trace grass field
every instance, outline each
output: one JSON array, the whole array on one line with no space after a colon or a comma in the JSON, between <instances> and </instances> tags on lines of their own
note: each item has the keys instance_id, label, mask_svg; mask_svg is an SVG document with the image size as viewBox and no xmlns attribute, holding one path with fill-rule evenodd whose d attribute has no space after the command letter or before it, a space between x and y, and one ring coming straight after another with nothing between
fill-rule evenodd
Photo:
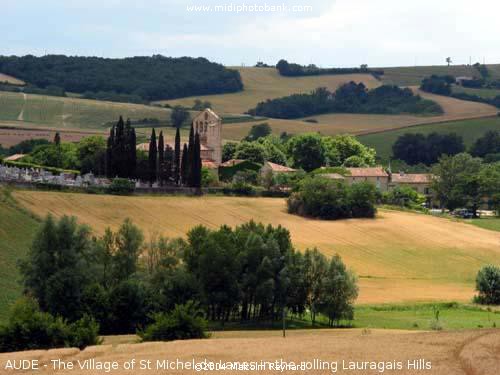
<instances>
[{"instance_id":1,"label":"grass field","mask_svg":"<svg viewBox=\"0 0 500 375\"><path fill-rule=\"evenodd\" d=\"M485 218L470 220L466 220L466 222L479 227L482 228L486 229L500 232L500 218L496 217L483 217Z\"/></svg>"},{"instance_id":2,"label":"grass field","mask_svg":"<svg viewBox=\"0 0 500 375\"><path fill-rule=\"evenodd\" d=\"M478 70L470 66L462 65L453 65L449 67L445 65L441 65L437 66L426 66L404 67L398 67L382 68L384 71L382 78L383 83L394 84L400 86L410 86L419 85L424 78L434 74L437 75L445 75L449 74L455 76L465 76L480 77ZM500 78L500 64L494 64L492 65L487 65L489 71L492 79Z\"/></svg>"},{"instance_id":3,"label":"grass field","mask_svg":"<svg viewBox=\"0 0 500 375\"><path fill-rule=\"evenodd\" d=\"M83 138L93 135L98 135L107 136L107 133L103 132L82 131L76 130L60 130L40 128L33 128L29 129L7 126L2 126L2 122L0 122L0 144L4 147L9 147L25 140L32 139L46 139L52 141L56 132L60 132L61 139L65 142L76 142Z\"/></svg>"},{"instance_id":4,"label":"grass field","mask_svg":"<svg viewBox=\"0 0 500 375\"><path fill-rule=\"evenodd\" d=\"M275 68L266 68L240 67L236 69L240 72L244 85L244 91L232 94L212 95L197 97L190 97L176 100L166 101L160 101L160 103L168 103L172 105L180 104L186 106L192 106L195 99L207 100L212 103L215 111L222 113L237 114L241 114L254 107L260 102L269 99L276 98L293 94L309 92L319 87L326 87L333 91L340 85L349 81L362 82L369 88L377 87L381 84L373 76L366 74L340 75L313 76L311 77L281 77Z\"/></svg>"},{"instance_id":5,"label":"grass field","mask_svg":"<svg viewBox=\"0 0 500 375\"><path fill-rule=\"evenodd\" d=\"M381 370L343 370L343 363L355 362L402 362L403 370L391 370L386 367L385 372L405 375L423 372L433 375L487 375L496 374L499 368L500 344L500 330L483 330L440 332L427 332L411 333L403 331L363 330L353 329L350 330L311 330L289 331L286 339L282 338L279 331L235 332L217 333L214 338L203 340L190 340L160 343L106 345L86 348L83 352L76 349L66 349L6 354L0 354L0 365L4 365L7 360L38 359L40 364L39 374L54 374L54 369L50 367L52 359L62 359L76 363L80 360L95 358L99 361L117 361L119 368L112 373L118 375L129 374L130 370L123 370L123 363L134 358L137 362L150 360L151 368L142 370L137 366L133 374L164 374L167 370L157 368L157 361L164 360L190 362L194 360L201 363L206 359L212 362L260 362L292 361L299 365L304 362L312 362L317 359L323 368L300 371L284 371L288 373L327 374L333 373L374 374ZM414 361L421 359L431 363L431 369L418 371L408 368L408 361ZM96 374L96 370L81 370L75 364L76 369L63 372L78 375L87 375ZM192 371L178 369L168 370L168 374L184 374ZM258 374L275 374L277 369L262 369ZM227 371L212 371L216 374L235 373Z\"/></svg>"},{"instance_id":6,"label":"grass field","mask_svg":"<svg viewBox=\"0 0 500 375\"><path fill-rule=\"evenodd\" d=\"M443 300L448 301L470 301L474 293L474 279L478 269L486 263L500 264L500 234L467 224L420 214L383 210L376 220L350 220L334 222L310 220L285 213L285 200L266 198L241 198L206 196L197 198L185 197L122 197L27 191L17 191L14 195L21 205L41 216L50 213L59 216L65 214L74 215L82 222L90 225L101 234L108 225L116 229L125 218L130 217L148 235L156 231L170 237L184 236L189 229L199 223L214 228L223 224L236 225L252 219L266 223L281 224L290 230L294 243L301 249L316 246L324 253L330 256L338 252L360 277L360 292L359 303L378 303Z\"/></svg>"},{"instance_id":7,"label":"grass field","mask_svg":"<svg viewBox=\"0 0 500 375\"><path fill-rule=\"evenodd\" d=\"M476 139L483 135L488 130L500 130L500 117L486 118L458 121L436 124L432 124L416 126L409 128L377 133L373 134L368 134L359 136L359 140L365 144L376 149L378 155L383 161L387 161L392 154L392 146L398 137L406 133L417 133L428 134L434 132L443 134L448 133L455 133L462 136L466 147L470 147L474 143Z\"/></svg>"},{"instance_id":8,"label":"grass field","mask_svg":"<svg viewBox=\"0 0 500 375\"><path fill-rule=\"evenodd\" d=\"M5 319L9 305L21 294L21 287L19 283L19 274L17 268L17 262L25 256L33 238L34 234L38 227L38 222L32 217L15 206L10 200L5 197L4 192L0 190L0 291L0 322Z\"/></svg>"},{"instance_id":9,"label":"grass field","mask_svg":"<svg viewBox=\"0 0 500 375\"><path fill-rule=\"evenodd\" d=\"M490 89L482 88L478 89L474 88L468 88L460 86L454 85L452 91L455 93L465 93L471 95L477 95L477 96L489 99L495 98L495 97L500 95L500 90L496 89Z\"/></svg>"},{"instance_id":10,"label":"grass field","mask_svg":"<svg viewBox=\"0 0 500 375\"><path fill-rule=\"evenodd\" d=\"M12 125L33 127L34 126L50 127L64 129L68 128L79 129L105 129L108 122L116 121L121 114L125 118L138 119L149 118L168 119L170 115L170 110L162 108L135 104L107 102L74 98L67 98L7 92L0 92L0 121L8 122Z\"/></svg>"}]
</instances>

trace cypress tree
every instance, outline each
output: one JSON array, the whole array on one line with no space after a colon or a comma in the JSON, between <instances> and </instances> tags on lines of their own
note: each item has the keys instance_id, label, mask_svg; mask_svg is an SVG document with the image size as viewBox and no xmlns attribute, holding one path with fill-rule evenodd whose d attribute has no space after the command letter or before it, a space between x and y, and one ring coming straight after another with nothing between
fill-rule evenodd
<instances>
[{"instance_id":1,"label":"cypress tree","mask_svg":"<svg viewBox=\"0 0 500 375\"><path fill-rule=\"evenodd\" d=\"M106 176L109 178L113 177L114 173L113 164L113 153L115 133L115 125L113 125L110 130L110 133L107 141L106 156L105 168L106 170Z\"/></svg>"},{"instance_id":2,"label":"cypress tree","mask_svg":"<svg viewBox=\"0 0 500 375\"><path fill-rule=\"evenodd\" d=\"M150 140L149 147L149 153L148 157L149 163L149 179L150 185L154 185L152 184L156 181L157 161L157 147L155 130L153 127Z\"/></svg>"},{"instance_id":3,"label":"cypress tree","mask_svg":"<svg viewBox=\"0 0 500 375\"><path fill-rule=\"evenodd\" d=\"M174 150L168 145L167 144L165 148L164 163L164 177L167 184L170 182L173 176L174 156Z\"/></svg>"},{"instance_id":4,"label":"cypress tree","mask_svg":"<svg viewBox=\"0 0 500 375\"><path fill-rule=\"evenodd\" d=\"M188 184L189 169L189 157L188 148L186 144L184 144L182 155L181 174L181 182L184 186Z\"/></svg>"},{"instance_id":5,"label":"cypress tree","mask_svg":"<svg viewBox=\"0 0 500 375\"><path fill-rule=\"evenodd\" d=\"M136 178L137 159L136 140L136 136L135 129L131 128L130 134L128 138L129 138L129 174L131 178Z\"/></svg>"},{"instance_id":6,"label":"cypress tree","mask_svg":"<svg viewBox=\"0 0 500 375\"><path fill-rule=\"evenodd\" d=\"M126 177L126 168L125 149L125 133L123 117L120 116L116 126L115 132L113 152L113 174L119 177Z\"/></svg>"},{"instance_id":7,"label":"cypress tree","mask_svg":"<svg viewBox=\"0 0 500 375\"><path fill-rule=\"evenodd\" d=\"M188 166L189 166L187 174L187 183L189 187L193 187L194 185L194 178L195 156L195 147L194 143L195 143L194 129L193 125L191 125L189 137L188 152Z\"/></svg>"},{"instance_id":8,"label":"cypress tree","mask_svg":"<svg viewBox=\"0 0 500 375\"><path fill-rule=\"evenodd\" d=\"M158 179L161 186L163 186L163 184L165 179L164 172L164 154L165 150L163 133L164 132L160 131L158 142Z\"/></svg>"},{"instance_id":9,"label":"cypress tree","mask_svg":"<svg viewBox=\"0 0 500 375\"><path fill-rule=\"evenodd\" d=\"M194 163L192 168L193 172L193 187L197 188L201 188L202 170L201 149L200 141L200 137L198 132L197 131L195 136L194 151Z\"/></svg>"},{"instance_id":10,"label":"cypress tree","mask_svg":"<svg viewBox=\"0 0 500 375\"><path fill-rule=\"evenodd\" d=\"M177 126L175 138L174 163L174 180L176 184L179 184L181 175L181 160L180 131L178 127Z\"/></svg>"},{"instance_id":11,"label":"cypress tree","mask_svg":"<svg viewBox=\"0 0 500 375\"><path fill-rule=\"evenodd\" d=\"M61 142L60 132L56 132L54 138L54 144L57 146L59 146Z\"/></svg>"}]
</instances>

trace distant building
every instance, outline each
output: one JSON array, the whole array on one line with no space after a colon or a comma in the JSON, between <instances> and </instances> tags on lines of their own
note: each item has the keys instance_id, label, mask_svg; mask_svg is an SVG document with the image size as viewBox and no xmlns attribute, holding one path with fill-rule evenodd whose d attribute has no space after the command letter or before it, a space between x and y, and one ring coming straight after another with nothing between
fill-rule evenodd
<instances>
[{"instance_id":1,"label":"distant building","mask_svg":"<svg viewBox=\"0 0 500 375\"><path fill-rule=\"evenodd\" d=\"M201 158L204 165L212 167L215 165L218 166L222 163L222 145L221 136L222 120L215 112L210 109L205 109L193 118L192 124L195 132L198 132L200 139L200 146ZM137 149L142 151L149 152L149 143L144 143L137 145ZM174 139L165 141L165 145L175 148ZM188 140L181 140L181 152L184 143L188 143Z\"/></svg>"},{"instance_id":2,"label":"distant building","mask_svg":"<svg viewBox=\"0 0 500 375\"><path fill-rule=\"evenodd\" d=\"M286 173L293 173L297 172L297 170L289 167L266 161L260 171L261 175L265 175L268 173L272 173L273 175L277 174Z\"/></svg>"},{"instance_id":3,"label":"distant building","mask_svg":"<svg viewBox=\"0 0 500 375\"><path fill-rule=\"evenodd\" d=\"M431 193L432 175L428 174L409 174L402 172L391 174L391 180L389 184L389 190L399 186L407 186L412 188L419 193L430 197Z\"/></svg>"},{"instance_id":4,"label":"distant building","mask_svg":"<svg viewBox=\"0 0 500 375\"><path fill-rule=\"evenodd\" d=\"M23 154L15 154L10 156L9 156L4 159L6 161L16 161L20 159L21 159L27 155Z\"/></svg>"},{"instance_id":5,"label":"distant building","mask_svg":"<svg viewBox=\"0 0 500 375\"><path fill-rule=\"evenodd\" d=\"M344 176L344 177L349 185L356 183L363 182L369 182L374 184L380 191L384 192L388 190L390 177L389 173L384 170L384 168L379 166L379 167L353 168L347 168L349 175Z\"/></svg>"},{"instance_id":6,"label":"distant building","mask_svg":"<svg viewBox=\"0 0 500 375\"><path fill-rule=\"evenodd\" d=\"M462 85L464 81L473 81L474 79L474 77L466 76L460 76L455 78L457 86L458 85Z\"/></svg>"}]
</instances>

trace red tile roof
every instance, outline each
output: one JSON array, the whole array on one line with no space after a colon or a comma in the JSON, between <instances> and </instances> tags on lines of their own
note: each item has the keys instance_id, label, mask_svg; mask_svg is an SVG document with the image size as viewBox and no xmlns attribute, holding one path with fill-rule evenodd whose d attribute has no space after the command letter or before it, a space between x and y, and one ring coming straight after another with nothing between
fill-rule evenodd
<instances>
[{"instance_id":1,"label":"red tile roof","mask_svg":"<svg viewBox=\"0 0 500 375\"><path fill-rule=\"evenodd\" d=\"M347 169L352 177L387 177L389 176L387 172L381 167L369 167L365 168L347 168Z\"/></svg>"},{"instance_id":2,"label":"red tile roof","mask_svg":"<svg viewBox=\"0 0 500 375\"><path fill-rule=\"evenodd\" d=\"M218 167L216 163L211 160L202 160L202 167L204 167L210 169L217 169Z\"/></svg>"},{"instance_id":3,"label":"red tile roof","mask_svg":"<svg viewBox=\"0 0 500 375\"><path fill-rule=\"evenodd\" d=\"M277 172L285 173L290 172L296 172L297 170L292 168L274 163L270 162L266 162L266 164L272 171Z\"/></svg>"},{"instance_id":4,"label":"red tile roof","mask_svg":"<svg viewBox=\"0 0 500 375\"><path fill-rule=\"evenodd\" d=\"M395 173L391 175L392 182L396 183L400 183L405 184L403 183L414 184L427 184L431 182L432 178L433 177L429 174L413 174L399 173Z\"/></svg>"}]
</instances>

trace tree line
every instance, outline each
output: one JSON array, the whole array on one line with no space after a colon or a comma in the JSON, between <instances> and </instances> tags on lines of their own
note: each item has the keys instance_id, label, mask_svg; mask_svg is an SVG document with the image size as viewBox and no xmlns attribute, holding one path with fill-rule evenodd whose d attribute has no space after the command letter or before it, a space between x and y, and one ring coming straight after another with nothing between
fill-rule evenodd
<instances>
[{"instance_id":1,"label":"tree line","mask_svg":"<svg viewBox=\"0 0 500 375\"><path fill-rule=\"evenodd\" d=\"M437 103L422 98L407 88L402 89L396 86L384 85L369 91L363 83L350 82L339 87L334 93L325 88L319 88L308 94L295 94L258 103L256 107L247 112L252 115L286 119L291 119L327 113L364 113L387 114L413 113L418 114L435 114L444 112Z\"/></svg>"},{"instance_id":2,"label":"tree line","mask_svg":"<svg viewBox=\"0 0 500 375\"><path fill-rule=\"evenodd\" d=\"M13 76L41 89L52 87L60 88L65 91L84 94L88 97L103 98L117 98L122 100L133 101L140 100L149 101L199 95L215 94L242 91L243 85L239 72L211 62L204 58L192 58L186 57L174 58L157 55L149 57L134 57L121 59L56 55L48 55L41 57L29 55L23 57L11 56L0 56L0 71Z\"/></svg>"},{"instance_id":3,"label":"tree line","mask_svg":"<svg viewBox=\"0 0 500 375\"><path fill-rule=\"evenodd\" d=\"M318 249L309 249L302 253L297 251L292 244L289 231L282 227L249 222L233 228L225 225L216 230L199 225L190 230L185 239L177 238L170 239L153 234L146 243L142 231L127 219L116 232L108 228L102 236L96 238L87 226L78 224L75 218L62 217L59 221L48 215L35 237L27 258L20 264L25 294L34 298L37 308L30 304L28 309L34 313L39 310L48 317L57 317L70 325L85 319L87 329L99 324L99 334L125 334L140 331L151 334L146 327L158 323L154 316L179 310L177 306L188 305L193 301L198 301L204 317L210 321L219 324L227 322L267 322L280 319L284 310L289 314L304 316L308 312L313 325L321 312L332 325L338 325L341 321L353 319L353 303L358 293L356 278L337 255L328 260ZM31 319L29 311L21 319ZM179 335L183 336L183 328L179 327Z\"/></svg>"},{"instance_id":4,"label":"tree line","mask_svg":"<svg viewBox=\"0 0 500 375\"><path fill-rule=\"evenodd\" d=\"M276 64L276 68L281 76L302 76L325 75L354 74L371 74L376 77L380 76L384 74L384 70L377 70L369 69L367 65L363 65L359 68L320 68L313 64L306 66L301 65L294 63L290 63L286 60L282 59ZM262 65L258 65L258 67L262 67Z\"/></svg>"}]
</instances>

